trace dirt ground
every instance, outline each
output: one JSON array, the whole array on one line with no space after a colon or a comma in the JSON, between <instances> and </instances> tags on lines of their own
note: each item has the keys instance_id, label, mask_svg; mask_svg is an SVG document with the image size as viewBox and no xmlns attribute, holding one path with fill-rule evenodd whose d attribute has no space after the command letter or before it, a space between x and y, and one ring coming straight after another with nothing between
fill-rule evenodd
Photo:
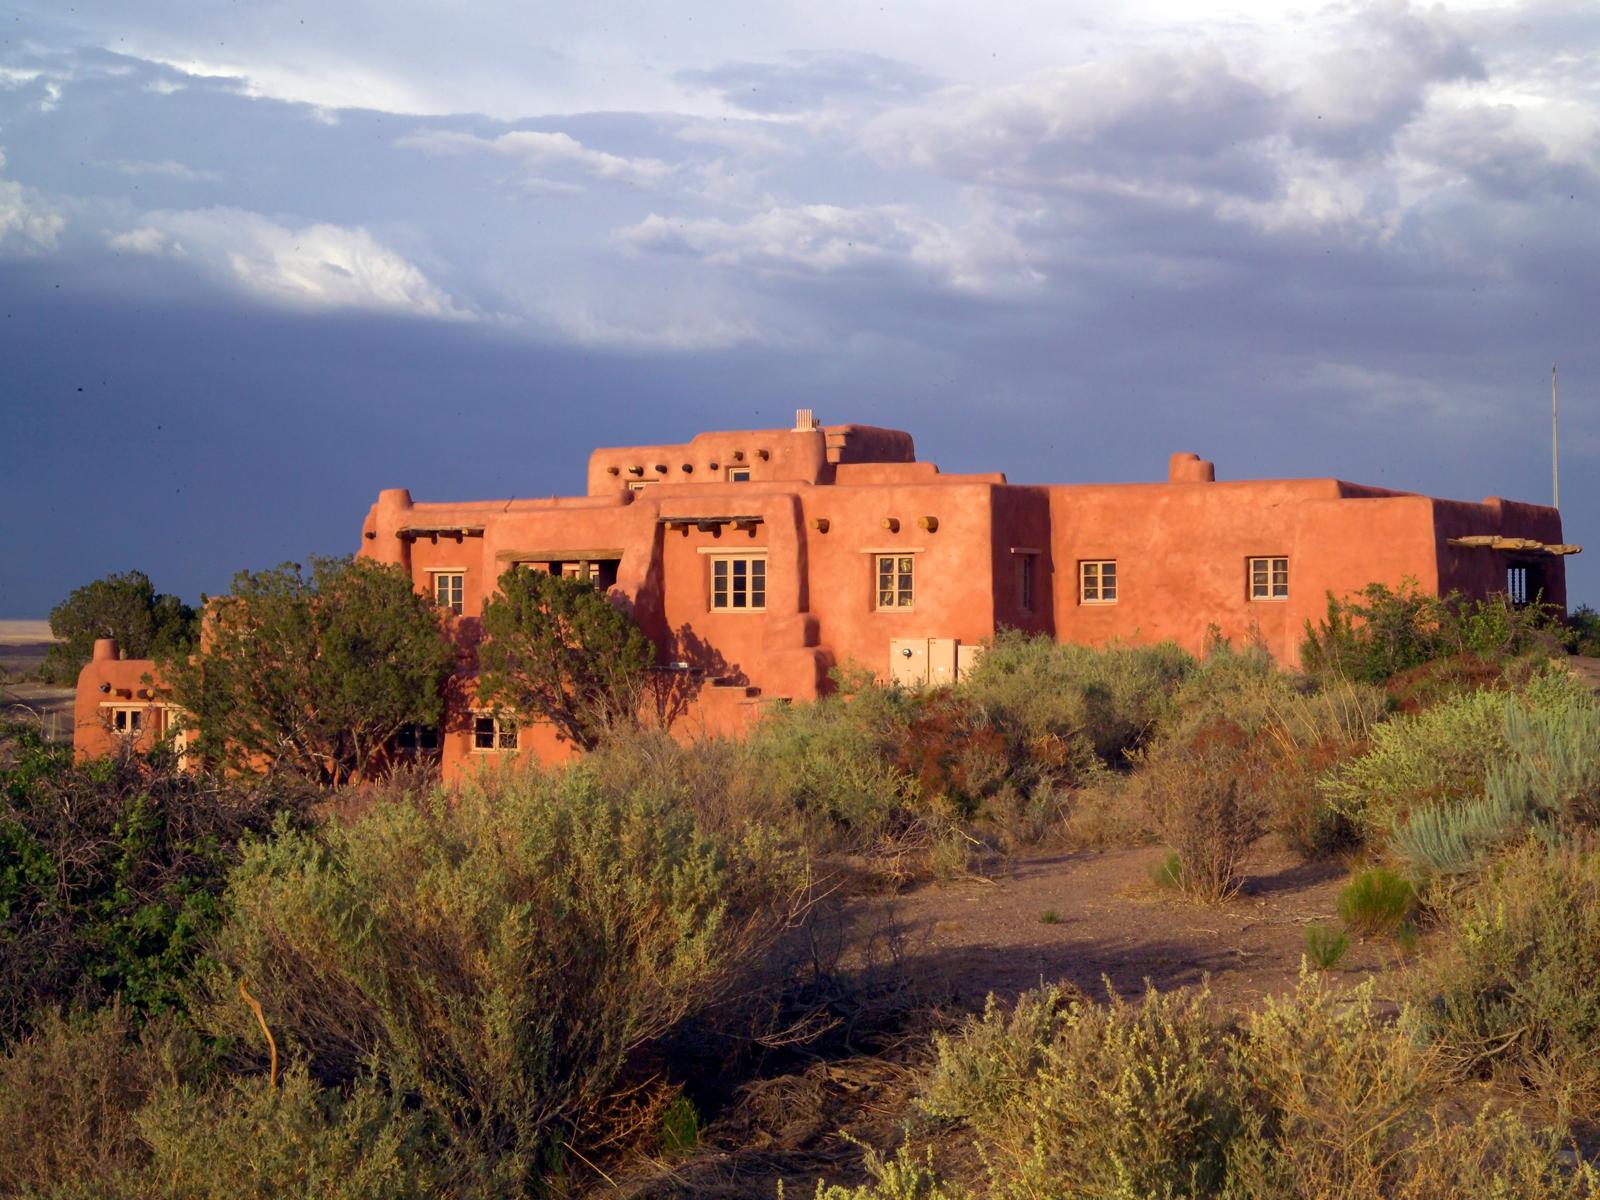
<instances>
[{"instance_id":1,"label":"dirt ground","mask_svg":"<svg viewBox=\"0 0 1600 1200\"><path fill-rule=\"evenodd\" d=\"M1156 846L1020 858L988 878L924 885L895 896L861 900L854 915L856 954L868 946L879 958L892 947L904 969L931 996L945 996L957 1008L976 1009L990 991L1007 1000L1032 987L1065 979L1093 996L1105 996L1106 981L1125 998L1143 993L1147 982L1163 990L1206 981L1224 1010L1250 1009L1262 996L1291 990L1298 975L1308 926L1337 925L1336 898L1349 874L1340 862L1304 863L1272 838L1260 843L1247 864L1248 881L1237 898L1215 906L1194 906L1155 886L1150 874L1168 852ZM1332 975L1352 983L1394 965L1394 949L1385 941L1355 942Z\"/></svg>"},{"instance_id":2,"label":"dirt ground","mask_svg":"<svg viewBox=\"0 0 1600 1200\"><path fill-rule=\"evenodd\" d=\"M73 726L73 690L17 680L19 676L34 671L40 666L53 639L46 620L0 620L0 718L37 720L47 736L54 740L71 741Z\"/></svg>"}]
</instances>

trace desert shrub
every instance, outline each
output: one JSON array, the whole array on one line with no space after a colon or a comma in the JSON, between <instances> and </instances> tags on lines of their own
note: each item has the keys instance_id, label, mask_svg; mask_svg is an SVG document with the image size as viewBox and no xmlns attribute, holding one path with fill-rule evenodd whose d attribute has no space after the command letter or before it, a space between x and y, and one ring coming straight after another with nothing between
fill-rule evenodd
<instances>
[{"instance_id":1,"label":"desert shrub","mask_svg":"<svg viewBox=\"0 0 1600 1200\"><path fill-rule=\"evenodd\" d=\"M1333 678L1312 689L1295 689L1272 704L1263 733L1273 747L1269 779L1264 786L1268 824L1290 847L1308 859L1329 855L1350 845L1357 837L1348 820L1331 805L1318 783L1324 775L1365 751L1371 730L1386 718L1387 697L1373 685Z\"/></svg>"},{"instance_id":2,"label":"desert shrub","mask_svg":"<svg viewBox=\"0 0 1600 1200\"><path fill-rule=\"evenodd\" d=\"M1010 1015L992 1005L959 1036L937 1038L938 1061L920 1105L931 1116L964 1120L977 1133L998 1195L1058 1195L1066 1185L1082 1197L1213 1195L1225 1177L1228 1146L1240 1128L1237 1090L1225 1056L1225 1035L1204 992L1149 993L1137 1007L1114 997L1108 1005L1069 1000L1049 990L1024 998Z\"/></svg>"},{"instance_id":3,"label":"desert shrub","mask_svg":"<svg viewBox=\"0 0 1600 1200\"><path fill-rule=\"evenodd\" d=\"M155 1088L190 1077L196 1059L176 1029L158 1019L134 1034L125 1011L113 1004L93 1014L69 1018L52 1009L41 1013L33 1031L13 1043L0 1058L0 1137L0 1194L9 1196L44 1191L65 1181L108 1179L141 1166L147 1155L134 1117Z\"/></svg>"},{"instance_id":4,"label":"desert shrub","mask_svg":"<svg viewBox=\"0 0 1600 1200\"><path fill-rule=\"evenodd\" d=\"M1551 841L1564 832L1593 824L1600 815L1600 707L1585 695L1568 695L1551 681L1530 694L1532 703L1513 697L1501 702L1500 756L1487 765L1482 794L1466 801L1446 800L1418 807L1393 833L1393 850L1418 878L1468 874L1499 849L1532 833Z\"/></svg>"},{"instance_id":5,"label":"desert shrub","mask_svg":"<svg viewBox=\"0 0 1600 1200\"><path fill-rule=\"evenodd\" d=\"M972 671L957 685L958 694L989 712L996 721L1015 729L1026 743L1046 745L1053 739L1064 744L1082 738L1107 765L1120 766L1125 752L1139 746L1164 709L1170 692L1192 667L1194 659L1174 645L1094 648L1073 644L1061 644L1048 637L1006 631L999 634Z\"/></svg>"},{"instance_id":6,"label":"desert shrub","mask_svg":"<svg viewBox=\"0 0 1600 1200\"><path fill-rule=\"evenodd\" d=\"M1499 663L1524 655L1548 655L1562 652L1569 636L1556 610L1537 604L1517 608L1502 594L1474 600L1455 592L1441 598L1422 591L1414 580L1407 579L1394 589L1375 582L1347 600L1328 595L1326 616L1315 625L1307 620L1300 662L1309 672L1377 683L1433 660L1462 655Z\"/></svg>"},{"instance_id":7,"label":"desert shrub","mask_svg":"<svg viewBox=\"0 0 1600 1200\"><path fill-rule=\"evenodd\" d=\"M1170 701L1162 711L1158 733L1165 738L1181 738L1222 719L1252 734L1261 730L1279 707L1296 694L1295 680L1277 669L1270 655L1262 647L1250 646L1238 651L1224 641L1217 641L1172 690Z\"/></svg>"},{"instance_id":8,"label":"desert shrub","mask_svg":"<svg viewBox=\"0 0 1600 1200\"><path fill-rule=\"evenodd\" d=\"M1574 653L1586 656L1600 656L1600 613L1588 605L1581 605L1570 613L1568 619L1568 626L1570 633L1569 644Z\"/></svg>"},{"instance_id":9,"label":"desert shrub","mask_svg":"<svg viewBox=\"0 0 1600 1200\"><path fill-rule=\"evenodd\" d=\"M300 813L305 799L281 781L259 784L209 779L178 770L170 755L137 756L130 753L75 764L70 748L46 745L30 730L17 731L10 763L0 767L0 1044L26 1029L29 1013L42 1005L73 1003L93 1005L119 995L131 1018L183 1005L183 977L220 919L219 903L240 836L269 827L276 813Z\"/></svg>"},{"instance_id":10,"label":"desert shrub","mask_svg":"<svg viewBox=\"0 0 1600 1200\"><path fill-rule=\"evenodd\" d=\"M1351 996L1326 985L1306 971L1291 996L1270 998L1247 1021L1233 1048L1250 1118L1232 1154L1232 1183L1238 1191L1251 1196L1386 1196L1394 1177L1395 1159L1411 1141L1438 1078L1430 1057L1375 1012L1373 982L1362 984Z\"/></svg>"},{"instance_id":11,"label":"desert shrub","mask_svg":"<svg viewBox=\"0 0 1600 1200\"><path fill-rule=\"evenodd\" d=\"M1305 939L1306 955L1315 967L1325 971L1333 969L1343 959L1349 948L1349 937L1341 931L1323 926L1312 926L1307 929Z\"/></svg>"},{"instance_id":12,"label":"desert shrub","mask_svg":"<svg viewBox=\"0 0 1600 1200\"><path fill-rule=\"evenodd\" d=\"M419 1200L440 1195L445 1181L422 1117L405 1107L403 1100L363 1080L342 1091L319 1088L302 1063L285 1070L275 1091L264 1076L253 1076L203 1090L168 1085L158 1091L136 1117L150 1159L143 1169L118 1180L109 1195L138 1195L167 1200L275 1200L280 1197L304 1200Z\"/></svg>"},{"instance_id":13,"label":"desert shrub","mask_svg":"<svg viewBox=\"0 0 1600 1200\"><path fill-rule=\"evenodd\" d=\"M1559 1135L1529 1126L1513 1112L1483 1111L1464 1120L1450 1116L1453 1107L1438 1053L1380 1010L1371 981L1352 991L1329 986L1307 968L1293 993L1267 1002L1238 1025L1218 1022L1203 992L1149 993L1139 1009L1115 1000L1105 1007L1050 988L1026 993L1009 1012L992 1001L957 1034L935 1037L936 1061L916 1105L929 1118L961 1122L977 1141L977 1164L952 1168L957 1180L942 1179L906 1146L891 1160L868 1155L872 1185L818 1190L824 1200L867 1200L982 1195L1014 1200L1061 1197L1275 1200L1290 1196L1360 1200L1436 1200L1465 1195L1524 1200L1575 1200L1600 1196L1600 1180L1588 1166L1563 1164Z\"/></svg>"},{"instance_id":14,"label":"desert shrub","mask_svg":"<svg viewBox=\"0 0 1600 1200\"><path fill-rule=\"evenodd\" d=\"M1164 738L1139 757L1138 783L1153 826L1178 859L1178 888L1193 899L1214 903L1232 895L1242 883L1241 865L1247 850L1262 833L1264 823L1263 786L1268 767L1260 745L1235 725L1219 720L1182 740Z\"/></svg>"},{"instance_id":15,"label":"desert shrub","mask_svg":"<svg viewBox=\"0 0 1600 1200\"><path fill-rule=\"evenodd\" d=\"M1322 791L1334 808L1346 816L1368 844L1379 845L1415 809L1428 804L1457 805L1482 795L1492 767L1512 755L1507 713L1509 703L1530 714L1560 714L1585 709L1594 703L1582 685L1563 669L1538 672L1515 694L1483 690L1457 696L1415 713L1398 716L1371 729L1371 749L1332 771L1321 782Z\"/></svg>"},{"instance_id":16,"label":"desert shrub","mask_svg":"<svg viewBox=\"0 0 1600 1200\"><path fill-rule=\"evenodd\" d=\"M1525 1082L1591 1116L1600 1100L1600 1066L1594 1062L1593 1049L1600 1036L1600 860L1594 853L1570 849L1550 850L1531 842L1511 852L1471 888L1441 906L1443 952L1421 963L1414 984L1419 1029L1462 1071L1474 1074L1496 1073Z\"/></svg>"},{"instance_id":17,"label":"desert shrub","mask_svg":"<svg viewBox=\"0 0 1600 1200\"><path fill-rule=\"evenodd\" d=\"M229 886L229 919L216 938L197 1016L241 1058L259 1061L261 1035L235 989L245 975L281 1048L304 1057L323 1085L347 1087L369 1075L409 1102L441 1133L453 1179L490 1192L534 1185L565 1145L587 1151L640 1138L658 1127L659 1109L673 1094L653 1060L664 1038L692 1018L733 1023L770 998L752 985L756 970L777 972L781 951L775 940L807 895L799 862L776 851L759 828L739 838L710 836L667 798L611 793L588 763L562 771L507 773L424 805L380 805L347 826L326 825L314 835L287 830L249 847Z\"/></svg>"},{"instance_id":18,"label":"desert shrub","mask_svg":"<svg viewBox=\"0 0 1600 1200\"><path fill-rule=\"evenodd\" d=\"M1359 872L1341 891L1337 903L1338 914L1347 928L1361 936L1390 935L1411 917L1416 905L1416 893L1408 880L1385 868L1379 867Z\"/></svg>"}]
</instances>

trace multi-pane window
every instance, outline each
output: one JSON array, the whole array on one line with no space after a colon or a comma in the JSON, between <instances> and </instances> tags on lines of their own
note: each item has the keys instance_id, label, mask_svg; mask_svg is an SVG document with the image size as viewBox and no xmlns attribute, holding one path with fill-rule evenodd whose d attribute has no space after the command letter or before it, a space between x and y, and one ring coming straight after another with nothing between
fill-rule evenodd
<instances>
[{"instance_id":1,"label":"multi-pane window","mask_svg":"<svg viewBox=\"0 0 1600 1200\"><path fill-rule=\"evenodd\" d=\"M1249 559L1249 595L1252 600L1270 600L1287 599L1289 592L1288 557L1258 557Z\"/></svg>"},{"instance_id":2,"label":"multi-pane window","mask_svg":"<svg viewBox=\"0 0 1600 1200\"><path fill-rule=\"evenodd\" d=\"M1029 553L1016 557L1017 592L1019 607L1023 612L1032 612L1034 608L1034 556Z\"/></svg>"},{"instance_id":3,"label":"multi-pane window","mask_svg":"<svg viewBox=\"0 0 1600 1200\"><path fill-rule=\"evenodd\" d=\"M439 746L439 733L436 727L409 724L401 727L396 736L395 746L398 751L406 753L427 752L437 750Z\"/></svg>"},{"instance_id":4,"label":"multi-pane window","mask_svg":"<svg viewBox=\"0 0 1600 1200\"><path fill-rule=\"evenodd\" d=\"M116 708L111 711L110 717L113 730L118 734L132 737L140 734L144 727L144 710L140 708Z\"/></svg>"},{"instance_id":5,"label":"multi-pane window","mask_svg":"<svg viewBox=\"0 0 1600 1200\"><path fill-rule=\"evenodd\" d=\"M876 560L877 592L877 609L909 609L913 607L914 597L914 557L902 555L877 555Z\"/></svg>"},{"instance_id":6,"label":"multi-pane window","mask_svg":"<svg viewBox=\"0 0 1600 1200\"><path fill-rule=\"evenodd\" d=\"M748 466L727 467L727 480L731 482L745 482L750 481L751 476L751 472Z\"/></svg>"},{"instance_id":7,"label":"multi-pane window","mask_svg":"<svg viewBox=\"0 0 1600 1200\"><path fill-rule=\"evenodd\" d=\"M1117 564L1115 560L1087 560L1080 562L1080 602L1085 603L1114 603L1117 599Z\"/></svg>"},{"instance_id":8,"label":"multi-pane window","mask_svg":"<svg viewBox=\"0 0 1600 1200\"><path fill-rule=\"evenodd\" d=\"M473 745L475 751L495 751L514 750L518 748L518 726L514 720L494 714L477 714L474 719L474 738Z\"/></svg>"},{"instance_id":9,"label":"multi-pane window","mask_svg":"<svg viewBox=\"0 0 1600 1200\"><path fill-rule=\"evenodd\" d=\"M729 556L715 557L711 559L711 610L716 611L765 611L766 556Z\"/></svg>"},{"instance_id":10,"label":"multi-pane window","mask_svg":"<svg viewBox=\"0 0 1600 1200\"><path fill-rule=\"evenodd\" d=\"M459 615L463 610L464 575L460 573L436 572L434 576L434 589L436 601L441 606Z\"/></svg>"}]
</instances>

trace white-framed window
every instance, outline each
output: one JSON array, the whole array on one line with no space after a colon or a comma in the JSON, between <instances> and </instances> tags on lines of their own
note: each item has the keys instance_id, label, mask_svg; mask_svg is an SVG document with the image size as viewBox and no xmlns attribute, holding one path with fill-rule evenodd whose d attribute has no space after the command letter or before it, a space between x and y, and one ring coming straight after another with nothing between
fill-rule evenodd
<instances>
[{"instance_id":1,"label":"white-framed window","mask_svg":"<svg viewBox=\"0 0 1600 1200\"><path fill-rule=\"evenodd\" d=\"M751 478L751 471L749 466L729 466L726 470L726 477L728 482L748 482Z\"/></svg>"},{"instance_id":2,"label":"white-framed window","mask_svg":"<svg viewBox=\"0 0 1600 1200\"><path fill-rule=\"evenodd\" d=\"M1018 603L1022 612L1034 612L1035 598L1035 556L1030 553L1016 556L1015 563Z\"/></svg>"},{"instance_id":3,"label":"white-framed window","mask_svg":"<svg viewBox=\"0 0 1600 1200\"><path fill-rule=\"evenodd\" d=\"M766 590L766 555L736 555L730 554L710 557L710 607L712 611L764 611Z\"/></svg>"},{"instance_id":4,"label":"white-framed window","mask_svg":"<svg viewBox=\"0 0 1600 1200\"><path fill-rule=\"evenodd\" d=\"M1084 560L1079 562L1080 592L1080 602L1086 604L1115 603L1118 597L1117 560Z\"/></svg>"},{"instance_id":5,"label":"white-framed window","mask_svg":"<svg viewBox=\"0 0 1600 1200\"><path fill-rule=\"evenodd\" d=\"M401 753L423 753L435 751L439 748L439 731L436 727L408 724L401 727L395 738L395 749Z\"/></svg>"},{"instance_id":6,"label":"white-framed window","mask_svg":"<svg viewBox=\"0 0 1600 1200\"><path fill-rule=\"evenodd\" d=\"M626 485L628 491L637 492L644 490L653 481L645 480L629 480Z\"/></svg>"},{"instance_id":7,"label":"white-framed window","mask_svg":"<svg viewBox=\"0 0 1600 1200\"><path fill-rule=\"evenodd\" d=\"M515 751L518 747L519 727L513 719L492 713L476 713L474 717L473 740L473 752Z\"/></svg>"},{"instance_id":8,"label":"white-framed window","mask_svg":"<svg viewBox=\"0 0 1600 1200\"><path fill-rule=\"evenodd\" d=\"M457 614L463 613L464 574L458 571L433 571L434 596L439 606Z\"/></svg>"},{"instance_id":9,"label":"white-framed window","mask_svg":"<svg viewBox=\"0 0 1600 1200\"><path fill-rule=\"evenodd\" d=\"M1248 576L1249 596L1251 600L1278 600L1287 599L1289 594L1289 561L1287 557L1255 557L1248 560Z\"/></svg>"},{"instance_id":10,"label":"white-framed window","mask_svg":"<svg viewBox=\"0 0 1600 1200\"><path fill-rule=\"evenodd\" d=\"M915 559L914 555L892 554L878 554L874 556L876 584L876 609L881 610L910 610L914 604L915 578Z\"/></svg>"},{"instance_id":11,"label":"white-framed window","mask_svg":"<svg viewBox=\"0 0 1600 1200\"><path fill-rule=\"evenodd\" d=\"M145 706L118 706L110 709L109 718L112 731L117 734L128 737L137 737L145 730Z\"/></svg>"}]
</instances>

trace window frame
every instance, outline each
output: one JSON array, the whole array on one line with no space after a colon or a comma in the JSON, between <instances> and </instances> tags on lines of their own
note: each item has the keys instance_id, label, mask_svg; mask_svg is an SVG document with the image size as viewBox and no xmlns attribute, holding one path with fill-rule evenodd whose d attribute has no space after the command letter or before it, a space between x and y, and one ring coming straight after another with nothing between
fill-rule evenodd
<instances>
[{"instance_id":1,"label":"window frame","mask_svg":"<svg viewBox=\"0 0 1600 1200\"><path fill-rule=\"evenodd\" d=\"M473 719L472 738L472 754L517 753L520 749L520 735L521 723L509 716L489 710L474 710L472 714ZM489 745L480 744L479 740L486 731L480 727L486 721L490 723L489 735L493 742ZM507 743L508 729L510 741Z\"/></svg>"},{"instance_id":2,"label":"window frame","mask_svg":"<svg viewBox=\"0 0 1600 1200\"><path fill-rule=\"evenodd\" d=\"M150 705L118 704L106 705L108 726L115 736L131 739L136 739L144 735L149 727L146 718ZM118 723L119 717L126 719L120 728Z\"/></svg>"},{"instance_id":3,"label":"window frame","mask_svg":"<svg viewBox=\"0 0 1600 1200\"><path fill-rule=\"evenodd\" d=\"M1120 576L1117 559L1086 559L1078 561L1078 599L1080 605L1102 606L1116 604L1120 597ZM1106 567L1110 568L1109 597L1107 594ZM1090 594L1091 567L1093 571L1093 595Z\"/></svg>"},{"instance_id":4,"label":"window frame","mask_svg":"<svg viewBox=\"0 0 1600 1200\"><path fill-rule=\"evenodd\" d=\"M707 611L715 613L764 613L766 609L767 581L767 554L747 551L729 551L707 555ZM743 564L745 568L743 587L746 603L741 604L734 603L737 595L735 564ZM718 567L725 568L724 602L718 604ZM750 603L751 598L759 593L760 604ZM754 585L759 574L759 588Z\"/></svg>"},{"instance_id":5,"label":"window frame","mask_svg":"<svg viewBox=\"0 0 1600 1200\"><path fill-rule=\"evenodd\" d=\"M1290 599L1289 555L1262 555L1248 557L1246 564L1246 595L1251 602L1282 602ZM1257 564L1264 564L1265 576L1261 592L1257 588ZM1278 591L1281 564L1281 592Z\"/></svg>"},{"instance_id":6,"label":"window frame","mask_svg":"<svg viewBox=\"0 0 1600 1200\"><path fill-rule=\"evenodd\" d=\"M729 465L725 470L725 478L727 482L751 482L751 469L748 464Z\"/></svg>"},{"instance_id":7,"label":"window frame","mask_svg":"<svg viewBox=\"0 0 1600 1200\"><path fill-rule=\"evenodd\" d=\"M893 551L876 551L872 553L874 611L902 613L915 611L916 585L916 554L893 549ZM893 602L884 604L886 579L892 582L888 592ZM886 573L883 566L886 562L891 564L891 569Z\"/></svg>"},{"instance_id":8,"label":"window frame","mask_svg":"<svg viewBox=\"0 0 1600 1200\"><path fill-rule=\"evenodd\" d=\"M435 605L460 616L464 611L465 579L466 571L462 568L428 568L432 583L431 590ZM456 581L451 587L452 599L441 599L441 586L447 579Z\"/></svg>"}]
</instances>

